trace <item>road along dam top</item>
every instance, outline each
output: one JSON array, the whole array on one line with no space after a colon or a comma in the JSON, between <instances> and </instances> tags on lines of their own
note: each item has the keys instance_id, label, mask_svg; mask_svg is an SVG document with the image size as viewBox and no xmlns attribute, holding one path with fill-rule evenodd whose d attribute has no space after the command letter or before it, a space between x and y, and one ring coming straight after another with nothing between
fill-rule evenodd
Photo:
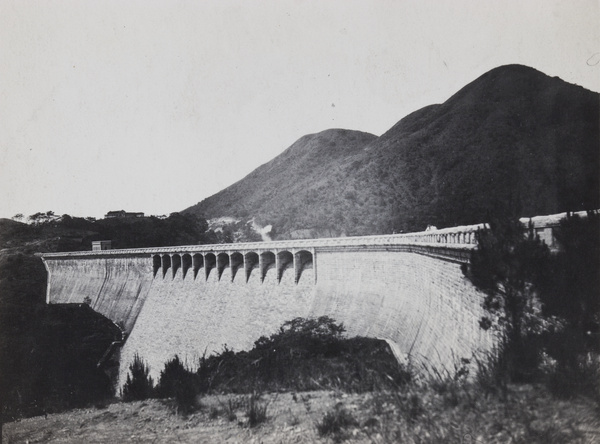
<instances>
[{"instance_id":1,"label":"road along dam top","mask_svg":"<svg viewBox=\"0 0 600 444\"><path fill-rule=\"evenodd\" d=\"M260 336L272 334L284 322L293 318L327 315L344 324L349 334L376 337L387 340L398 358L451 368L455 359L471 356L473 352L491 347L493 337L479 328L482 296L461 273L460 264L469 261L469 251L476 247L475 233L483 224L407 234L285 241L40 254L48 272L47 303L86 303L118 325L126 338L121 350L120 385L125 379L128 366L136 352L149 363L152 375L157 377L165 362L176 354L193 367L203 354L221 350L224 345L237 350L250 348ZM553 247L552 229L563 215L532 218L537 233Z\"/></svg>"}]
</instances>

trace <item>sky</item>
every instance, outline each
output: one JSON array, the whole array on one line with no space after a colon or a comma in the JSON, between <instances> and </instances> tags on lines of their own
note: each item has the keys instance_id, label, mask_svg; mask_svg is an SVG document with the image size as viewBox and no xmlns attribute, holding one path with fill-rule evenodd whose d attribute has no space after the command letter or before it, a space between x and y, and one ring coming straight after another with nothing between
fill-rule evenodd
<instances>
[{"instance_id":1,"label":"sky","mask_svg":"<svg viewBox=\"0 0 600 444\"><path fill-rule=\"evenodd\" d=\"M121 209L160 215L182 210L223 189L283 152L298 138L330 128L354 129L381 135L404 116L424 106L445 101L459 89L494 67L517 62L597 92L600 86L600 0L568 0L443 0L317 0L148 0L132 1L0 0L0 217L49 211L83 217L102 217L108 211Z\"/></svg>"}]
</instances>

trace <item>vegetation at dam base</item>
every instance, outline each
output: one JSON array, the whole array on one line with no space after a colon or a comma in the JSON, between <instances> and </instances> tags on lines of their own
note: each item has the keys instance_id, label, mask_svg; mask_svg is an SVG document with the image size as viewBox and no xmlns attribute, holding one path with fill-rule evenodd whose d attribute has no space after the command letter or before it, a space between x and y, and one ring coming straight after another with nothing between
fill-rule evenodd
<instances>
[{"instance_id":1,"label":"vegetation at dam base","mask_svg":"<svg viewBox=\"0 0 600 444\"><path fill-rule=\"evenodd\" d=\"M156 386L148 375L149 371L142 358L136 357L130 368L130 375L123 389L123 399L135 406L150 407L152 417L142 421L162 421L170 413L183 430L153 429L136 430L137 435L162 442L172 439L193 443L200 438L225 442L227 436L239 438L243 436L263 442L330 442L482 442L505 443L587 442L600 432L596 419L599 398L577 396L571 391L569 400L558 397L542 384L545 378L540 377L537 384L499 383L498 375L505 375L500 354L489 354L486 359L458 360L454 368L441 370L432 369L417 376L413 368L397 365L383 342L361 338L343 339L343 327L330 318L323 317L318 319L295 319L284 324L276 334L258 339L252 351L236 353L226 349L222 353L200 360L197 370L190 369L177 357L166 363ZM123 428L128 421L118 419L115 423ZM163 399L159 404L149 402L148 398Z\"/></svg>"},{"instance_id":2,"label":"vegetation at dam base","mask_svg":"<svg viewBox=\"0 0 600 444\"><path fill-rule=\"evenodd\" d=\"M397 362L388 345L382 340L361 337L343 338L345 327L326 316L315 319L296 318L284 323L276 334L258 339L251 350L235 352L225 346L222 352L201 358L195 370L187 368L177 356L165 364L156 388L148 374L148 370L140 357L136 356L130 367L130 373L122 390L123 400L138 400L153 396L161 398L175 398L179 411L189 412L194 410L194 400L205 393L252 393L292 391L299 392L328 389L340 390L350 393L394 388L405 384L411 380L411 371Z\"/></svg>"},{"instance_id":3,"label":"vegetation at dam base","mask_svg":"<svg viewBox=\"0 0 600 444\"><path fill-rule=\"evenodd\" d=\"M5 425L3 443L39 442L68 444L91 443L154 443L158 444L183 443L257 443L270 444L293 443L307 444L340 442L359 443L499 443L541 444L552 443L597 443L597 430L589 426L598 416L588 399L557 400L539 387L528 385L511 388L509 399L501 400L495 397L472 396L465 390L458 405L448 404L446 396L432 390L415 388L408 392L379 392L348 394L337 391L326 391L295 393L267 393L260 395L208 395L202 398L200 410L188 415L174 415L170 400L149 400L105 405L27 419ZM266 407L266 421L249 428L252 399ZM420 399L422 409L411 408L411 399Z\"/></svg>"}]
</instances>

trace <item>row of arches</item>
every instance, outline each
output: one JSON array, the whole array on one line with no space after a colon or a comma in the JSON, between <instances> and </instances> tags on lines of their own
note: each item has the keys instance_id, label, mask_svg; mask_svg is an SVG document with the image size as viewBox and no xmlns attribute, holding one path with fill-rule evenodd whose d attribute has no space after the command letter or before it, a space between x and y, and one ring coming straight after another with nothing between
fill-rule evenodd
<instances>
[{"instance_id":1,"label":"row of arches","mask_svg":"<svg viewBox=\"0 0 600 444\"><path fill-rule=\"evenodd\" d=\"M258 252L208 253L187 253L181 254L177 253L153 254L153 272L155 279L158 274L164 279L169 274L174 280L181 269L182 279L191 278L195 280L199 278L207 280L211 273L217 273L217 278L220 282L225 277L232 282L239 273L243 273L243 277L247 283L253 273L259 273L260 282L263 282L269 270L275 269L277 280L279 283L286 270L292 270L294 274L294 282L298 283L304 270L313 268L313 254L306 250L301 250L294 253L285 250L276 252L268 251Z\"/></svg>"}]
</instances>

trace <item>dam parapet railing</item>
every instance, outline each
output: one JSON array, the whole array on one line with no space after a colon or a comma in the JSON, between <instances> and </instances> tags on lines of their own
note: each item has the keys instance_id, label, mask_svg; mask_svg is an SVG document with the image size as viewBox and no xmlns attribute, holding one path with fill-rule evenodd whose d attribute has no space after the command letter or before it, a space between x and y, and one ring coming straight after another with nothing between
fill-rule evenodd
<instances>
[{"instance_id":1,"label":"dam parapet railing","mask_svg":"<svg viewBox=\"0 0 600 444\"><path fill-rule=\"evenodd\" d=\"M105 257L125 255L147 255L204 252L224 252L229 253L255 251L280 251L287 250L294 252L305 250L326 250L338 248L412 246L419 246L444 249L470 250L476 247L476 232L488 226L484 223L418 232L394 234L327 238L305 239L217 244L207 244L108 250L94 251L79 251L48 253L37 253L36 255L45 258L92 257ZM520 221L525 225L531 222L536 233L551 248L555 248L555 241L553 235L553 229L559 225L560 221L567 217L567 212L559 214L521 218ZM583 211L572 214L585 217L587 213Z\"/></svg>"},{"instance_id":2,"label":"dam parapet railing","mask_svg":"<svg viewBox=\"0 0 600 444\"><path fill-rule=\"evenodd\" d=\"M316 261L318 252L384 251L407 252L420 254L458 263L467 263L470 258L470 253L477 245L476 232L488 225L476 224L409 233L347 237L218 244L193 245L144 248L49 253L37 254L44 260L108 258L127 257L148 257L151 261L154 277L162 275L164 279L169 269L174 279L178 270L181 269L183 279L192 268L195 280L202 269L206 280L212 270L216 268L220 281L224 270L229 268L232 280L238 269L245 269L246 281L254 269L260 270L261 282L265 277L267 272L271 267L277 269L277 278L279 282L285 269L294 268L296 284L305 269L312 268L315 281L317 276ZM553 229L558 226L561 220L567 217L567 213L520 219L524 225L532 224L536 233L551 249L555 247ZM574 214L585 216L587 212L579 212Z\"/></svg>"},{"instance_id":3,"label":"dam parapet railing","mask_svg":"<svg viewBox=\"0 0 600 444\"><path fill-rule=\"evenodd\" d=\"M327 249L339 247L346 247L409 246L418 245L430 247L460 249L470 250L476 247L476 232L488 226L484 223L418 232L393 234L328 238L305 239L217 244L207 244L108 250L94 251L79 251L48 253L39 253L35 255L46 258L99 256L106 257L124 255L145 255L182 253L203 252L220 252L289 250L299 251L305 249ZM552 233L553 229L559 225L560 221L567 217L567 212L558 214L520 219L523 224L533 223L534 231L552 248L556 245ZM586 212L572 213L581 216L586 216Z\"/></svg>"}]
</instances>

